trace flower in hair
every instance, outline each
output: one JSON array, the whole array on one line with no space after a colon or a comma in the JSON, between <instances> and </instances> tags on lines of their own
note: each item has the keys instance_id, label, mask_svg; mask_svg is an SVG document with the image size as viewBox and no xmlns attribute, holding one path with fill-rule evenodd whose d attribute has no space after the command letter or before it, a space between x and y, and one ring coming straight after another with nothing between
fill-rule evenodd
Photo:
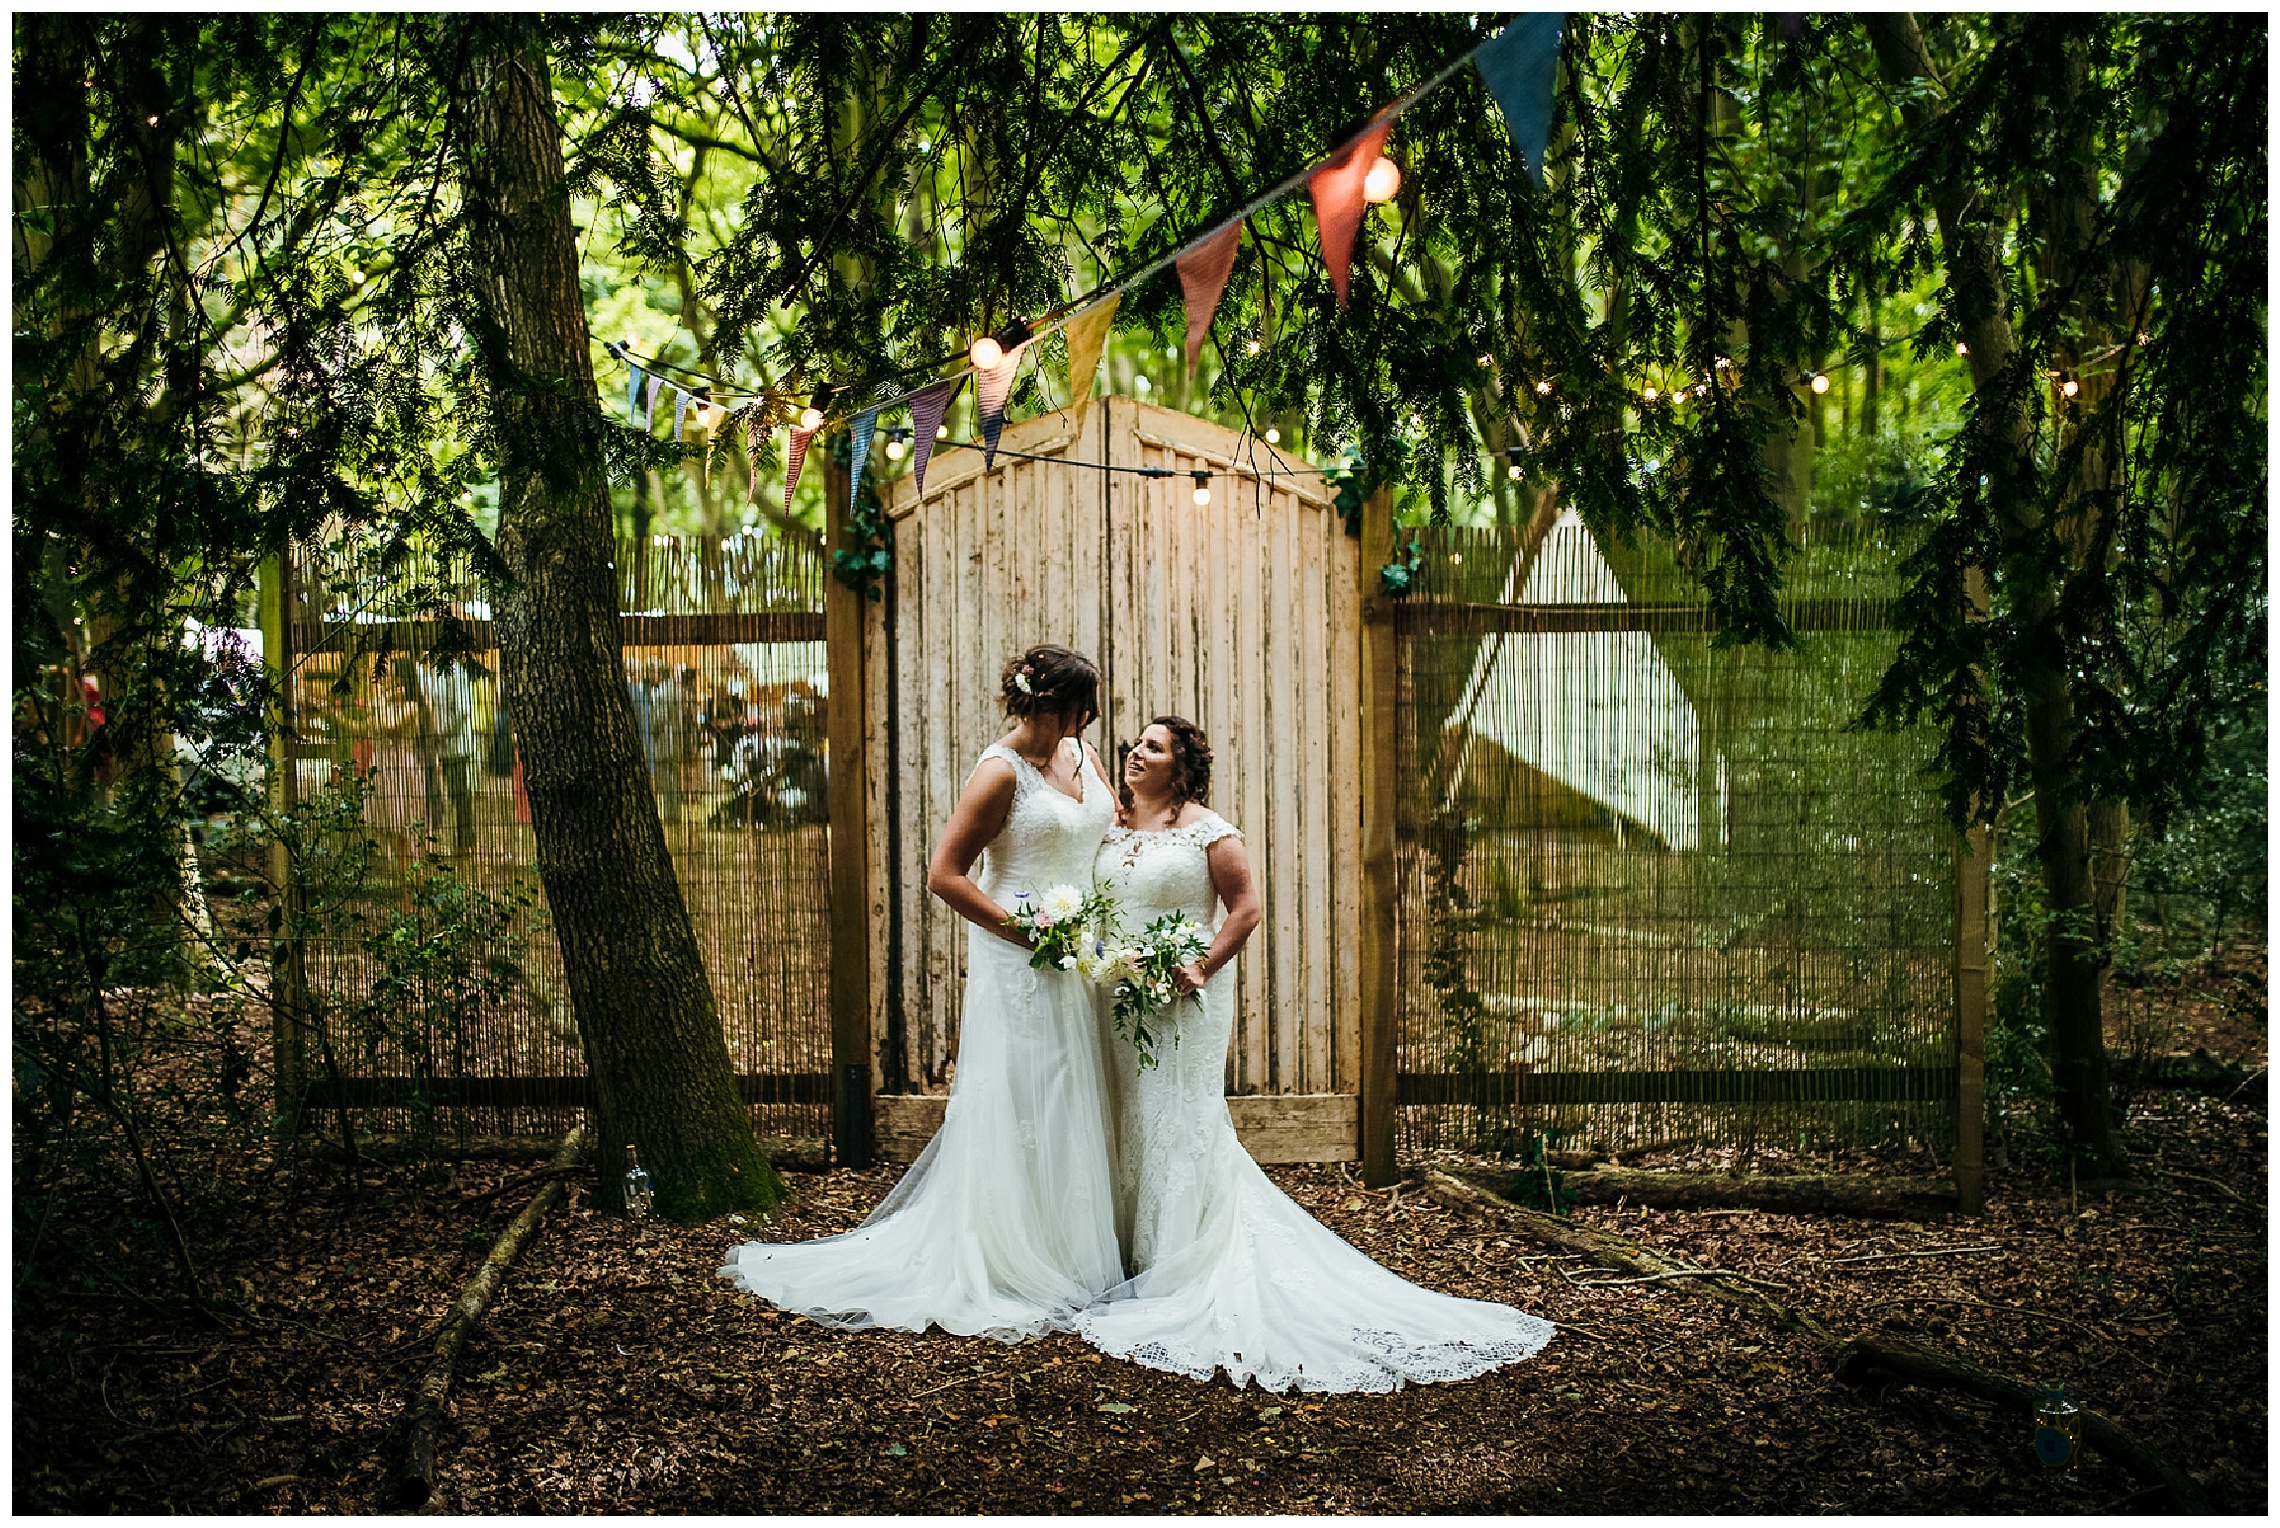
<instances>
[{"instance_id":1,"label":"flower in hair","mask_svg":"<svg viewBox=\"0 0 2280 1528\"><path fill-rule=\"evenodd\" d=\"M1029 665L1025 665L1014 675L1014 684L1026 695L1034 693L1031 681L1032 669Z\"/></svg>"}]
</instances>

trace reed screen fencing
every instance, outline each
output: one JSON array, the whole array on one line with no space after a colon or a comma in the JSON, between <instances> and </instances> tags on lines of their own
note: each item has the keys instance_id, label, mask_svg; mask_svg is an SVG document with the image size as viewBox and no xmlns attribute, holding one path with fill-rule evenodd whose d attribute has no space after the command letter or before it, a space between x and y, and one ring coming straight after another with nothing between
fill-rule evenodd
<instances>
[{"instance_id":1,"label":"reed screen fencing","mask_svg":"<svg viewBox=\"0 0 2280 1528\"><path fill-rule=\"evenodd\" d=\"M372 782L361 823L377 850L339 886L313 888L336 905L304 952L310 992L333 1035L334 1077L319 1054L309 1056L310 1102L321 1109L343 1095L384 1127L441 1107L460 1133L556 1132L576 1120L586 1069L544 906L514 730L500 694L498 653L484 584L466 560L338 540L301 550L290 583L294 793L305 801L360 774ZM822 707L829 703L822 616L824 567L816 546L767 531L734 536L618 542L625 675L666 834L745 1094L766 1136L828 1137L828 830ZM359 1023L358 1017L388 1006L436 1009L435 972L394 957L385 936L434 937L447 910L496 909L479 955L510 954L515 972L501 987L460 1002L450 1022Z\"/></svg>"},{"instance_id":2,"label":"reed screen fencing","mask_svg":"<svg viewBox=\"0 0 2280 1528\"><path fill-rule=\"evenodd\" d=\"M1789 567L1784 609L1800 639L1792 652L1715 645L1696 587L1659 547L1601 544L1570 511L1533 541L1519 528L1422 530L1427 573L1397 617L1399 1149L1526 1150L1531 1139L1608 1149L1684 1143L1742 1147L1949 1138L1955 1088L1955 857L1926 774L1931 737L1849 729L1898 640L1887 627L1900 550L1866 527L1807 543Z\"/></svg>"}]
</instances>

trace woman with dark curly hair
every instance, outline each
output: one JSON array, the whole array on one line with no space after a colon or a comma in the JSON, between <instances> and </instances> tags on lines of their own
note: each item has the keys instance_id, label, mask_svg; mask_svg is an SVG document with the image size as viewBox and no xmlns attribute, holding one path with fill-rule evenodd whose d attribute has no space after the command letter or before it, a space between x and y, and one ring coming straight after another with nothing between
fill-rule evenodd
<instances>
[{"instance_id":1,"label":"woman with dark curly hair","mask_svg":"<svg viewBox=\"0 0 2280 1528\"><path fill-rule=\"evenodd\" d=\"M1534 1355L1553 1334L1550 1323L1509 1307L1444 1295L1407 1284L1321 1226L1276 1188L1245 1151L1231 1125L1222 1085L1235 1008L1232 962L1262 918L1240 832L1208 808L1213 755L1203 731L1185 718L1159 715L1126 753L1120 773L1124 811L1099 852L1094 879L1116 897L1126 937L1171 912L1210 930L1215 909L1225 910L1203 956L1175 974L1181 998L1152 1022L1169 1032L1156 1042L1157 1065L1143 1068L1130 1042L1104 1032L1118 1104L1118 1223L1134 1276L1078 1320L1079 1335L1108 1353L1205 1381L1223 1368L1235 1384L1323 1392L1394 1389L1406 1384L1468 1377Z\"/></svg>"},{"instance_id":2,"label":"woman with dark curly hair","mask_svg":"<svg viewBox=\"0 0 2280 1528\"><path fill-rule=\"evenodd\" d=\"M1008 917L1018 899L1049 908L1059 887L1090 892L1096 851L1114 819L1114 798L1097 756L1078 736L1099 714L1099 673L1090 660L1064 647L1038 645L1008 662L999 686L1011 726L978 760L933 854L928 889L968 920L967 978L955 1076L942 1127L901 1182L856 1231L803 1244L749 1243L735 1249L722 1273L753 1293L827 1324L991 1335L1008 1340L1073 1325L1077 1315L1123 1277L1115 1224L1107 1064L1087 982L1074 970L1032 968L1030 945Z\"/></svg>"}]
</instances>

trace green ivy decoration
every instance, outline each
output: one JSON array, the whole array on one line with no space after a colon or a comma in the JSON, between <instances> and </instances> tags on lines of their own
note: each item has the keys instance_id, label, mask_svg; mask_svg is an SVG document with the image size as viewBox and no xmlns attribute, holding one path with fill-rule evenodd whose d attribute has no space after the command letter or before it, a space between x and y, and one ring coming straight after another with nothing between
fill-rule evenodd
<instances>
[{"instance_id":1,"label":"green ivy decoration","mask_svg":"<svg viewBox=\"0 0 2280 1528\"><path fill-rule=\"evenodd\" d=\"M884 581L893 564L892 526L867 472L856 494L846 527L849 545L832 552L833 574L843 585L874 603L883 599ZM834 459L842 466L851 465L851 441L842 434L833 442Z\"/></svg>"},{"instance_id":2,"label":"green ivy decoration","mask_svg":"<svg viewBox=\"0 0 2280 1528\"><path fill-rule=\"evenodd\" d=\"M1381 567L1381 587L1386 595L1397 598L1404 597L1413 591L1425 564L1421 543L1413 534L1406 543L1396 542L1396 551L1402 555Z\"/></svg>"}]
</instances>

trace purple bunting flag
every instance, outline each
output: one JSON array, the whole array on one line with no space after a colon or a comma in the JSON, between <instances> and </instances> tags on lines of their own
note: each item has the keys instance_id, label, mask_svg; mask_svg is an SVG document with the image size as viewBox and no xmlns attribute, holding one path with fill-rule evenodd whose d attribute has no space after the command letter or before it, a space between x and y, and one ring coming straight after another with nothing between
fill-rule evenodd
<instances>
[{"instance_id":1,"label":"purple bunting flag","mask_svg":"<svg viewBox=\"0 0 2280 1528\"><path fill-rule=\"evenodd\" d=\"M805 429L794 423L789 430L790 441L786 471L784 505L786 513L790 513L794 492L801 475L810 441L821 427L814 430Z\"/></svg>"},{"instance_id":2,"label":"purple bunting flag","mask_svg":"<svg viewBox=\"0 0 2280 1528\"><path fill-rule=\"evenodd\" d=\"M1005 352L1001 361L995 366L978 370L976 376L978 413L984 449L985 471L991 465L1004 424L1004 410L1029 342L1025 340Z\"/></svg>"},{"instance_id":3,"label":"purple bunting flag","mask_svg":"<svg viewBox=\"0 0 2280 1528\"><path fill-rule=\"evenodd\" d=\"M910 403L914 432L913 472L918 492L923 496L925 470L936 443L937 432L953 400L964 384L965 378L961 376L930 384L912 396Z\"/></svg>"}]
</instances>

